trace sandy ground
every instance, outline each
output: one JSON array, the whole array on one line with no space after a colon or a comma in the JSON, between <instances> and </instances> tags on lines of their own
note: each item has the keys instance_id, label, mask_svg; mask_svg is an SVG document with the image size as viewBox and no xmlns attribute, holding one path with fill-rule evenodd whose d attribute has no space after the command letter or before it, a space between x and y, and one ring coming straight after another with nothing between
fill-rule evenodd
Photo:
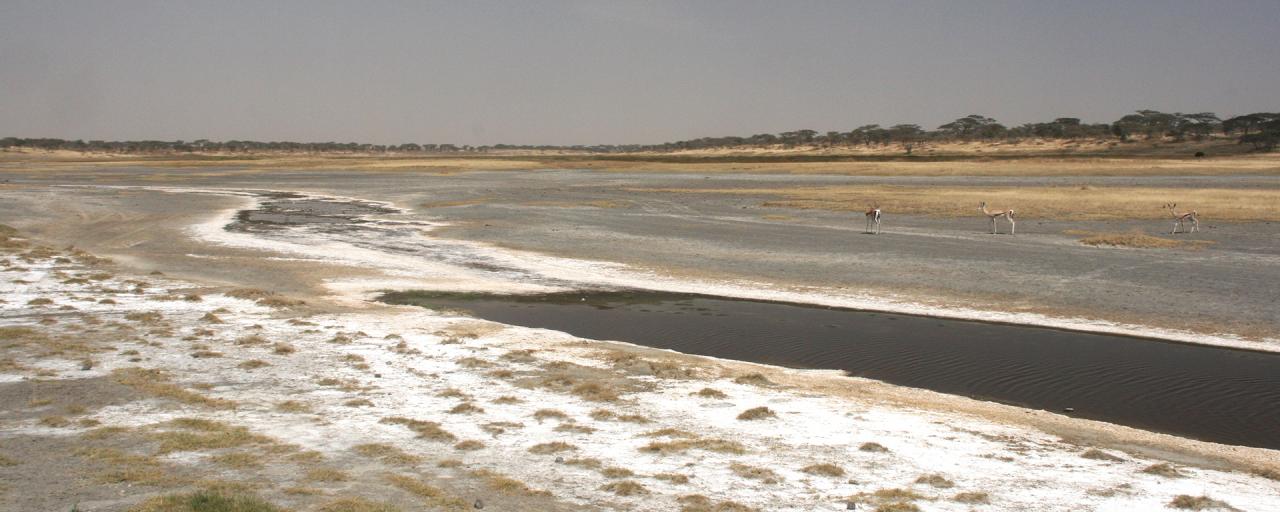
<instances>
[{"instance_id":1,"label":"sandy ground","mask_svg":"<svg viewBox=\"0 0 1280 512\"><path fill-rule=\"evenodd\" d=\"M467 319L362 302L370 290L391 285L461 289L531 290L566 285L566 276L603 276L625 264L630 272L820 293L852 289L950 303L1070 314L1264 339L1278 331L1269 312L1277 241L1265 224L1231 224L1206 231L1218 243L1202 251L1127 251L1081 247L1056 224L1033 222L1017 238L983 236L981 220L895 218L885 236L860 235L862 219L834 213L791 213L762 208L754 197L691 201L682 194L637 194L625 188L688 185L702 176L565 172L392 176L349 173L146 170L124 168L78 175L6 171L0 220L55 248L73 244L117 260L110 266L63 251L11 252L6 259L2 325L33 330L7 336L82 340L53 351L39 343L7 340L1 446L5 506L26 509L122 510L154 493L208 486L251 490L286 506L309 510L351 495L386 501L406 509L465 507L480 499L494 509L700 510L727 503L770 510L843 510L850 500L870 506L911 501L924 510L1107 510L1160 508L1178 495L1207 495L1245 510L1273 510L1280 484L1248 473L1280 471L1280 457L1273 451L1216 445L850 378L688 357L519 328L477 325ZM221 231L230 214L254 201L243 194L49 185L133 185L227 190L277 189L355 196L418 209L406 218L422 222L440 259L394 255L356 240L265 240ZM168 448L163 442L221 428L182 419L216 420L264 436ZM309 303L282 310L221 293L242 286L279 291ZM495 271L450 264L451 251L470 257L528 259ZM138 384L133 367L164 369L181 393ZM842 177L751 176L715 180L838 180ZM74 404L47 399L39 390L76 389ZM737 415L762 405L775 414L762 420L739 420ZM112 462L128 461L136 473L103 475ZM74 474L73 485L40 485L52 474ZM1236 187L1272 186L1265 178L1240 177ZM306 472L318 466L344 470L345 476ZM1210 306L1190 312L1179 306L1189 299ZM1193 181L1161 178L1163 185L1195 186ZM441 434L400 417L436 423ZM1001 268L989 268L991 253L1001 254ZM405 454L365 446L384 442ZM721 395L689 396L709 386ZM290 343L293 352L276 352L276 342ZM1169 319L1169 308L1192 318Z\"/></svg>"}]
</instances>

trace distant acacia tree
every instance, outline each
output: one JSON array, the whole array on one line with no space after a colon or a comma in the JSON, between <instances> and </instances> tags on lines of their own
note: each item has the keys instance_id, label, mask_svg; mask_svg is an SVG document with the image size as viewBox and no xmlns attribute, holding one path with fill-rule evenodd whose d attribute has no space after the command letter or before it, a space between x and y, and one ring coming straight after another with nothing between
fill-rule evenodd
<instances>
[{"instance_id":1,"label":"distant acacia tree","mask_svg":"<svg viewBox=\"0 0 1280 512\"><path fill-rule=\"evenodd\" d=\"M986 139L996 138L1003 135L1007 132L1007 128L992 118L975 114L973 114L940 126L938 130L954 138L962 140L970 140L975 138Z\"/></svg>"}]
</instances>

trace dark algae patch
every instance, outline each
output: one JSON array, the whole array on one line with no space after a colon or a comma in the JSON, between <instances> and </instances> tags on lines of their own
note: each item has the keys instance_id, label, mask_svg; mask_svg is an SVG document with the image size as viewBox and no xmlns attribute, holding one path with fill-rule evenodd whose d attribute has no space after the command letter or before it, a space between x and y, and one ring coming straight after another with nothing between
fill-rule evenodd
<instances>
[{"instance_id":1,"label":"dark algae patch","mask_svg":"<svg viewBox=\"0 0 1280 512\"><path fill-rule=\"evenodd\" d=\"M590 339L618 340L688 353L799 368L841 369L850 374L902 385L1052 411L1072 410L1072 415L1221 443L1280 449L1280 355L1110 335L757 301L643 291L582 291L539 295L513 296L466 293L390 292L380 298L385 302L467 312L477 317L509 324L559 330Z\"/></svg>"}]
</instances>

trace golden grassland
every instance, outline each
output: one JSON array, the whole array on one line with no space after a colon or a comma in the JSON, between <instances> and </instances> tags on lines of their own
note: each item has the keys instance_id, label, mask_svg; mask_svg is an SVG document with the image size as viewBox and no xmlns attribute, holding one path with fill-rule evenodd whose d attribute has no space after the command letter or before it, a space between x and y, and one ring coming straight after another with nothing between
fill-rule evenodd
<instances>
[{"instance_id":1,"label":"golden grassland","mask_svg":"<svg viewBox=\"0 0 1280 512\"><path fill-rule=\"evenodd\" d=\"M930 186L840 185L819 187L700 189L632 189L638 192L654 192L762 196L775 198L764 202L764 206L839 211L865 211L870 205L878 205L887 212L944 217L964 217L978 215L978 204L984 200L992 211L1014 208L1018 218L1101 220L1140 219L1173 219L1163 204L1176 202L1180 210L1197 210L1203 221L1280 221L1280 189L1176 188L1147 187L1039 186L1013 187L963 186L938 187Z\"/></svg>"},{"instance_id":2,"label":"golden grassland","mask_svg":"<svg viewBox=\"0 0 1280 512\"><path fill-rule=\"evenodd\" d=\"M1178 240L1154 236L1139 231L1123 232L1097 232L1082 230L1067 230L1063 234L1081 236L1080 242L1084 245L1137 248L1201 250L1215 243L1211 241L1201 240Z\"/></svg>"}]
</instances>

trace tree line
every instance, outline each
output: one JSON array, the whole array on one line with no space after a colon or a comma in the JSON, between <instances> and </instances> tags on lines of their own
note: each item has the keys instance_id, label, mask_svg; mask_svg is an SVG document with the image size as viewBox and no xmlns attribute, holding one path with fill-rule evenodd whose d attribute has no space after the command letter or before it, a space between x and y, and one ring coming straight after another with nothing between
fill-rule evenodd
<instances>
[{"instance_id":1,"label":"tree line","mask_svg":"<svg viewBox=\"0 0 1280 512\"><path fill-rule=\"evenodd\" d=\"M929 131L916 124L900 124L884 127L878 124L863 125L847 132L835 131L820 132L809 129L744 136L707 137L659 144L581 145L490 145L418 144L380 145L349 142L284 142L184 140L168 141L151 140L135 141L67 140L52 138L25 138L7 137L0 140L0 148L28 148L113 153L243 153L266 152L307 153L479 153L508 150L538 150L612 153L646 151L664 152L686 150L742 147L803 146L837 147L901 145L908 155L918 145L933 142L1044 139L1082 139L1127 141L1137 138L1149 139L1204 140L1219 133L1227 137L1237 137L1240 144L1247 144L1260 151L1273 151L1280 141L1280 113L1261 112L1236 116L1223 120L1211 112L1185 114L1142 109L1110 123L1084 123L1079 118L1061 117L1048 122L1030 123L1009 127L990 117L975 114L962 117Z\"/></svg>"}]
</instances>

